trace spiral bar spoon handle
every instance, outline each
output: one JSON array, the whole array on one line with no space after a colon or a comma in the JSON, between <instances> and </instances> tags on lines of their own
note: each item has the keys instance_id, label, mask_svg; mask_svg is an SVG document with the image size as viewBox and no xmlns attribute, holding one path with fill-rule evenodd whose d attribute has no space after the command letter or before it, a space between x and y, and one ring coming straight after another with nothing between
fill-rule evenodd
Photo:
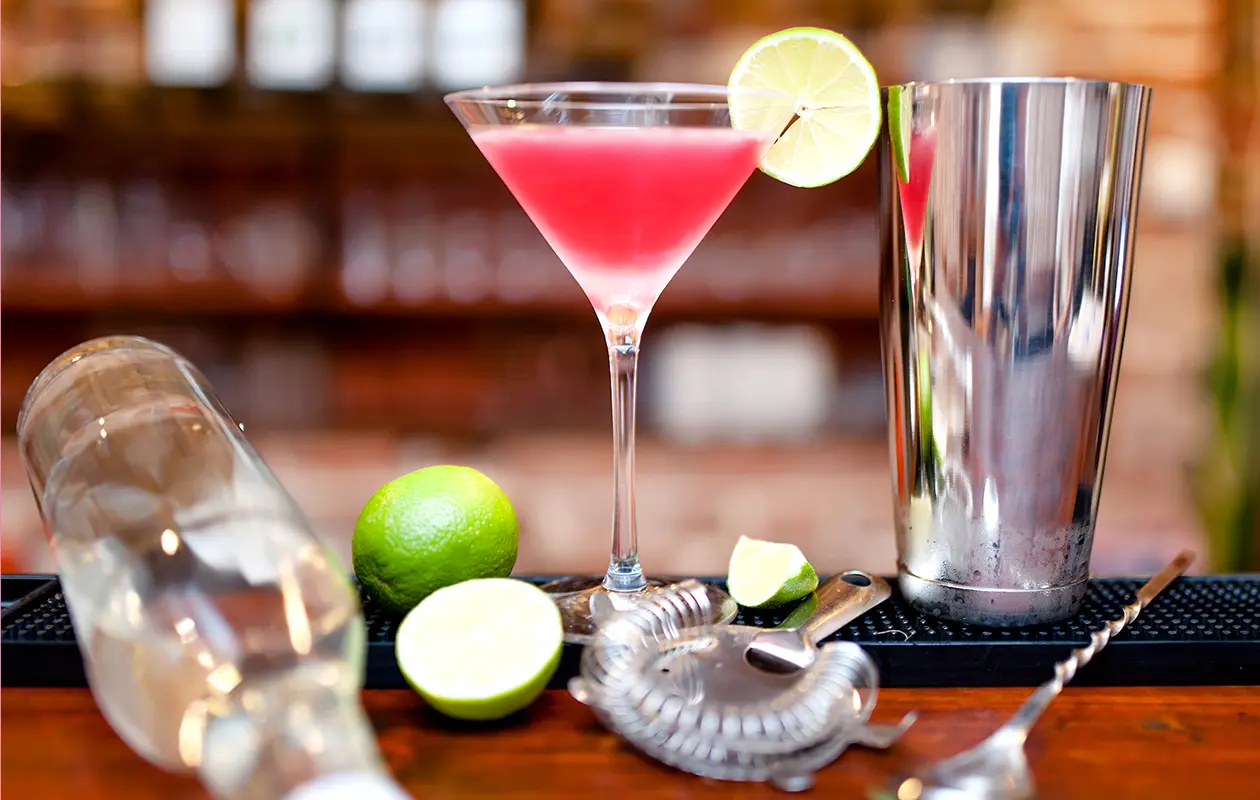
<instances>
[{"instance_id":1,"label":"spiral bar spoon handle","mask_svg":"<svg viewBox=\"0 0 1260 800\"><path fill-rule=\"evenodd\" d=\"M1111 620L1091 635L1089 643L1073 650L1069 657L1054 666L1055 676L1030 696L1015 714L1003 727L1009 731L1028 732L1049 704L1075 676L1079 669L1084 666L1118 634L1136 619L1150 602L1187 569L1196 560L1193 551L1184 550L1163 569L1139 588L1134 601L1123 607L1121 617Z\"/></svg>"}]
</instances>

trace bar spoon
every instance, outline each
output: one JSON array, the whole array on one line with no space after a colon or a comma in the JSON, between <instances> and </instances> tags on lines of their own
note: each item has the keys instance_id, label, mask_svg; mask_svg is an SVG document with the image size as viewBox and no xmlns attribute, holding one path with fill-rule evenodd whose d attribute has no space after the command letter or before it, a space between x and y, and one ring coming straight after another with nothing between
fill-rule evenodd
<instances>
[{"instance_id":1,"label":"bar spoon","mask_svg":"<svg viewBox=\"0 0 1260 800\"><path fill-rule=\"evenodd\" d=\"M1193 563L1196 554L1186 549L1136 591L1136 600L1123 607L1123 616L1110 621L1092 635L1088 644L1074 650L1068 658L1055 665L1053 678L1038 688L1006 723L975 747L938 763L925 773L903 779L896 785L892 796L899 800L1026 800L1035 796L1035 785L1024 750L1024 744L1032 728L1051 702L1074 677L1080 667L1084 666L1122 630L1136 619L1145 607Z\"/></svg>"}]
</instances>

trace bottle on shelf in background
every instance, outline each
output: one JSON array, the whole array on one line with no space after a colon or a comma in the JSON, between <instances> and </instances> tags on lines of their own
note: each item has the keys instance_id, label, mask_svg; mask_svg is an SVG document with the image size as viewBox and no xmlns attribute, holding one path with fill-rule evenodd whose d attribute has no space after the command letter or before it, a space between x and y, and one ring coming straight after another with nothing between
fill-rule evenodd
<instances>
[{"instance_id":1,"label":"bottle on shelf in background","mask_svg":"<svg viewBox=\"0 0 1260 800\"><path fill-rule=\"evenodd\" d=\"M337 6L333 0L254 0L248 6L246 18L246 74L249 84L256 89L279 91L320 91L330 86L335 76L337 59L338 19Z\"/></svg>"},{"instance_id":2,"label":"bottle on shelf in background","mask_svg":"<svg viewBox=\"0 0 1260 800\"><path fill-rule=\"evenodd\" d=\"M419 91L423 87L426 76L426 65L431 49L427 38L430 22L426 0L345 0L342 13L340 81L345 88L362 93L410 93Z\"/></svg>"},{"instance_id":3,"label":"bottle on shelf in background","mask_svg":"<svg viewBox=\"0 0 1260 800\"><path fill-rule=\"evenodd\" d=\"M133 116L129 130L143 136L158 135L158 141L173 134L197 136L222 125L223 120L230 117L239 96L241 80L241 48L238 32L240 8L235 0L145 0L142 19L144 73L147 84L138 107L144 111Z\"/></svg>"},{"instance_id":4,"label":"bottle on shelf in background","mask_svg":"<svg viewBox=\"0 0 1260 800\"><path fill-rule=\"evenodd\" d=\"M147 79L154 86L208 89L225 85L231 80L237 64L236 11L232 0L146 0L144 14L144 60Z\"/></svg>"},{"instance_id":5,"label":"bottle on shelf in background","mask_svg":"<svg viewBox=\"0 0 1260 800\"><path fill-rule=\"evenodd\" d=\"M526 25L524 0L432 0L432 68L435 87L444 92L479 86L508 84L520 81L524 73L526 45Z\"/></svg>"}]
</instances>

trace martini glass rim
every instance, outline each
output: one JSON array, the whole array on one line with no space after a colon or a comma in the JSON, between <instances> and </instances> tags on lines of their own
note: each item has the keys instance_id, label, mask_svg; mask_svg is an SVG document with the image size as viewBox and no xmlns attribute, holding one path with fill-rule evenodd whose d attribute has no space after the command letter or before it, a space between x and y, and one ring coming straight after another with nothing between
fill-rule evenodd
<instances>
[{"instance_id":1,"label":"martini glass rim","mask_svg":"<svg viewBox=\"0 0 1260 800\"><path fill-rule=\"evenodd\" d=\"M443 99L450 106L468 103L482 106L508 108L549 108L579 110L646 108L672 110L697 110L726 108L731 97L777 103L792 102L790 95L769 90L738 88L715 84L675 82L560 81L554 82L520 83L461 90L446 94ZM682 100L671 99L671 95L682 95Z\"/></svg>"}]
</instances>

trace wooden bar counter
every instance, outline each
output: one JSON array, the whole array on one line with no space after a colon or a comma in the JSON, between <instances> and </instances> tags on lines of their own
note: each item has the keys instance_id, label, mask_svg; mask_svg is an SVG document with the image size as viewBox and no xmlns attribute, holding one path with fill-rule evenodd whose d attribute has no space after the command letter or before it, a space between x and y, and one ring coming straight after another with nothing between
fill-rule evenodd
<instances>
[{"instance_id":1,"label":"wooden bar counter","mask_svg":"<svg viewBox=\"0 0 1260 800\"><path fill-rule=\"evenodd\" d=\"M703 798L770 798L783 795L767 786L707 781L669 769L636 754L596 722L589 711L563 692L551 691L520 716L488 727L454 723L426 710L415 695L406 691L368 691L364 699L392 771L417 800L432 798L578 798L582 797ZM1191 687L1187 688L1068 688L1041 720L1027 746L1042 799L1253 797L1260 791L1260 687ZM87 689L3 689L0 693L0 793L6 800L122 798L129 800L177 800L209 797L193 779L164 774L136 757L108 728ZM921 718L894 749L885 753L853 748L819 775L814 797L864 798L868 788L886 785L890 773L957 752L984 738L1021 703L1028 689L997 689L888 689L880 694L875 718L889 722L916 708Z\"/></svg>"}]
</instances>

